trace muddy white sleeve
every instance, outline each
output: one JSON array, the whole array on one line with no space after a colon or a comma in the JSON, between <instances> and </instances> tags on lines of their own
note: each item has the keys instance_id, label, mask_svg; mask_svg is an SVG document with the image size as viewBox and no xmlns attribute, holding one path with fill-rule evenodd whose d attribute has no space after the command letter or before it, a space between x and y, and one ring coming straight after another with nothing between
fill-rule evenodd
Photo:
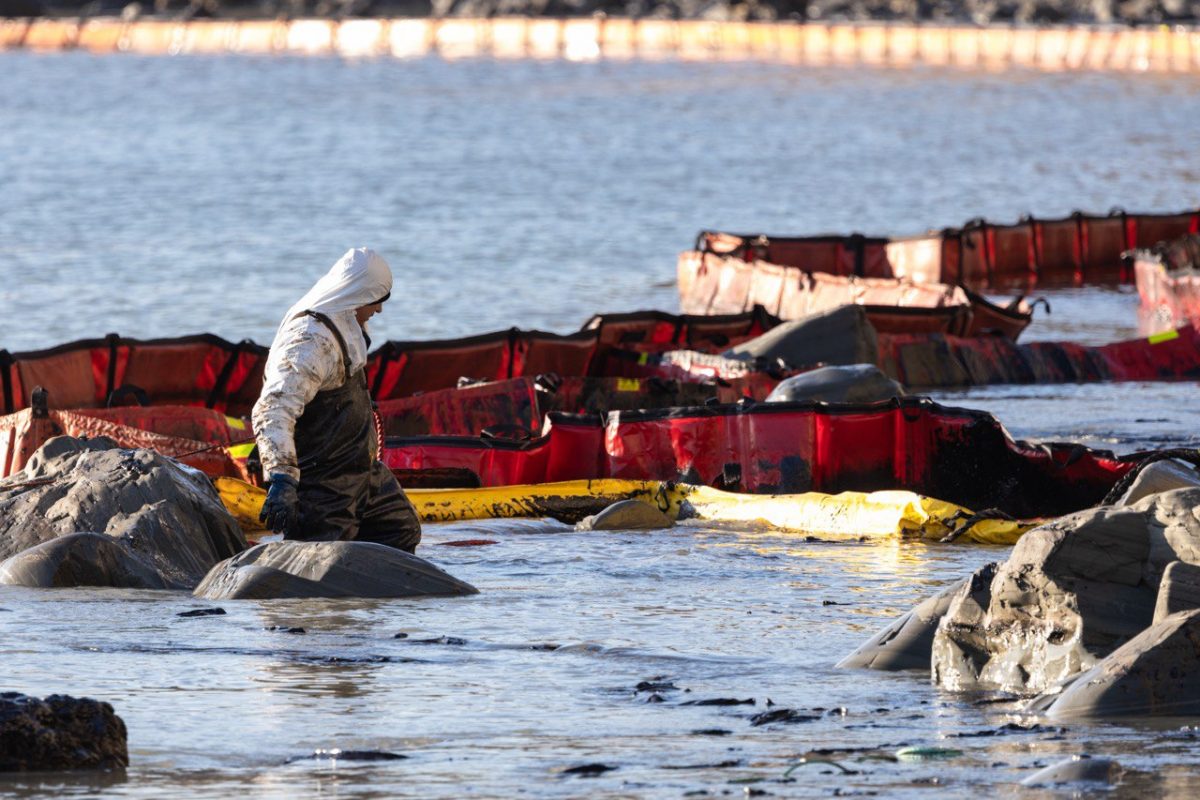
<instances>
[{"instance_id":1,"label":"muddy white sleeve","mask_svg":"<svg viewBox=\"0 0 1200 800\"><path fill-rule=\"evenodd\" d=\"M253 409L252 420L265 478L275 473L285 473L298 480L300 476L295 444L295 425L307 405L317 393L339 379L342 371L340 350L331 334L313 325L306 319L294 321L295 333L273 346L264 371L263 390Z\"/></svg>"}]
</instances>

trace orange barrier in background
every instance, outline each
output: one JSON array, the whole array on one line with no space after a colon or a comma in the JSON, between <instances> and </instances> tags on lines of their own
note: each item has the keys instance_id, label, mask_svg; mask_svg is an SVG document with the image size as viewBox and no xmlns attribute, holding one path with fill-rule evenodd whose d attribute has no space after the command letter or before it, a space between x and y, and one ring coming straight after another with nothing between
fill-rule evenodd
<instances>
[{"instance_id":1,"label":"orange barrier in background","mask_svg":"<svg viewBox=\"0 0 1200 800\"><path fill-rule=\"evenodd\" d=\"M436 54L446 58L626 59L711 61L756 60L807 65L873 66L902 68L919 65L969 69L1094 70L1149 72L1200 72L1200 28L1178 26L1151 28L1052 27L986 27L869 23L720 22L696 20L511 18L444 18L253 21L207 20L177 21L147 19L129 22L114 18L74 19L0 19L0 49L123 51L145 54L216 53L290 54L412 58Z\"/></svg>"}]
</instances>

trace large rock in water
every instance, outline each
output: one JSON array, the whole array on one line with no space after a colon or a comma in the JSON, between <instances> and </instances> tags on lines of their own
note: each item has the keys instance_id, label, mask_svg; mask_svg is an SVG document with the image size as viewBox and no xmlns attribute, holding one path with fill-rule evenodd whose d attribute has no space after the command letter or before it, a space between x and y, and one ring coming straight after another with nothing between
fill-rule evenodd
<instances>
[{"instance_id":1,"label":"large rock in water","mask_svg":"<svg viewBox=\"0 0 1200 800\"><path fill-rule=\"evenodd\" d=\"M388 598L427 596L458 596L476 594L477 590L421 558L397 549L373 543L349 541L321 542L285 541L261 544L215 566L194 592L195 596L211 600L339 597Z\"/></svg>"},{"instance_id":2,"label":"large rock in water","mask_svg":"<svg viewBox=\"0 0 1200 800\"><path fill-rule=\"evenodd\" d=\"M764 360L770 362L779 361L796 368L825 364L841 365L878 363L878 348L877 335L863 308L857 305L846 305L827 311L816 313L779 325L762 335L731 348L724 356L745 361Z\"/></svg>"},{"instance_id":3,"label":"large rock in water","mask_svg":"<svg viewBox=\"0 0 1200 800\"><path fill-rule=\"evenodd\" d=\"M934 636L939 623L948 610L952 599L968 581L964 580L956 582L932 597L928 598L891 623L837 664L837 668L861 668L887 671L902 670L930 670ZM992 564L987 578L991 578L996 565Z\"/></svg>"},{"instance_id":4,"label":"large rock in water","mask_svg":"<svg viewBox=\"0 0 1200 800\"><path fill-rule=\"evenodd\" d=\"M189 589L196 585L214 564L245 549L246 544L238 524L225 508L210 481L202 473L152 451L120 449L112 440L59 437L48 440L30 459L25 469L0 483L0 581L42 586L93 585L150 588ZM110 538L111 544L96 540L95 533ZM94 534L57 541L76 533Z\"/></svg>"},{"instance_id":5,"label":"large rock in water","mask_svg":"<svg viewBox=\"0 0 1200 800\"><path fill-rule=\"evenodd\" d=\"M102 586L149 589L170 589L165 579L151 564L134 553L130 547L120 540L104 534L86 532L61 536L26 550L0 563L0 584L45 588L57 587Z\"/></svg>"},{"instance_id":6,"label":"large rock in water","mask_svg":"<svg viewBox=\"0 0 1200 800\"><path fill-rule=\"evenodd\" d=\"M1147 497L1131 506L1105 506L1069 515L1025 534L990 583L971 594L964 589L955 596L935 635L933 653L934 680L946 689L996 689L1020 693L1039 693L1092 666L1152 623L1159 584L1170 562L1200 563L1200 489L1181 489Z\"/></svg>"},{"instance_id":7,"label":"large rock in water","mask_svg":"<svg viewBox=\"0 0 1200 800\"><path fill-rule=\"evenodd\" d=\"M904 396L904 389L874 364L856 364L852 365L822 367L785 379L766 397L766 402L804 402L867 403L888 400Z\"/></svg>"},{"instance_id":8,"label":"large rock in water","mask_svg":"<svg viewBox=\"0 0 1200 800\"><path fill-rule=\"evenodd\" d=\"M1200 474L1188 464L1175 460L1164 460L1151 463L1141 470L1115 505L1132 505L1150 495L1181 488L1200 487Z\"/></svg>"},{"instance_id":9,"label":"large rock in water","mask_svg":"<svg viewBox=\"0 0 1200 800\"><path fill-rule=\"evenodd\" d=\"M1049 706L1046 712L1049 717L1057 719L1118 715L1195 717L1200 714L1200 609L1171 615L1153 625L1106 657L1086 672L1074 679Z\"/></svg>"},{"instance_id":10,"label":"large rock in water","mask_svg":"<svg viewBox=\"0 0 1200 800\"><path fill-rule=\"evenodd\" d=\"M52 695L43 700L13 692L2 692L0 696L0 772L49 771L84 769L122 769L128 765L127 734L125 725L108 703L62 695Z\"/></svg>"}]
</instances>

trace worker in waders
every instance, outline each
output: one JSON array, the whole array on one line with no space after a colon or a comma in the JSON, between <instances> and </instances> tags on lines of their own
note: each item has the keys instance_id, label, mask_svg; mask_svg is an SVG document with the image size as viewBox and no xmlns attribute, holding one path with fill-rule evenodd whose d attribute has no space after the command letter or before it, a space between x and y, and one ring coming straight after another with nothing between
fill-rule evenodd
<instances>
[{"instance_id":1,"label":"worker in waders","mask_svg":"<svg viewBox=\"0 0 1200 800\"><path fill-rule=\"evenodd\" d=\"M263 390L253 410L252 419L264 475L270 484L260 518L268 528L290 539L319 541L352 540L374 542L413 552L420 540L420 524L413 507L391 472L379 460L373 409L364 371L369 343L365 325L390 295L393 279L387 262L371 249L359 248L348 251L284 317L272 344L265 368Z\"/></svg>"}]
</instances>

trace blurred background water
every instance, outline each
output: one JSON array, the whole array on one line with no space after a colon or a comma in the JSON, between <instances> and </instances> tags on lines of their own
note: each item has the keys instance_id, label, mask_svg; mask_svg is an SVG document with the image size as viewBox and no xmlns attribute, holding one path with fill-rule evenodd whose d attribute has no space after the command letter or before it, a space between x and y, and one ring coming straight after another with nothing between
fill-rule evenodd
<instances>
[{"instance_id":1,"label":"blurred background water","mask_svg":"<svg viewBox=\"0 0 1200 800\"><path fill-rule=\"evenodd\" d=\"M808 70L769 65L133 57L0 53L0 347L18 351L111 332L147 338L205 331L268 343L283 311L349 246L372 245L397 273L393 299L374 327L376 340L452 337L516 325L568 332L595 312L677 308L673 260L702 227L789 234L841 233L910 234L983 216L999 221L1084 210L1172 211L1200 204L1200 86L1193 77ZM1074 752L1112 753L1135 772L1116 795L1195 797L1200 779L1192 734L1175 726L1089 725L983 737L1010 717L1003 708L935 691L923 675L839 673L831 665L891 616L1006 550L888 543L828 544L763 532L682 528L653 534L578 534L551 523L429 526L422 554L482 589L467 600L230 603L226 617L176 618L199 604L182 594L0 589L0 689L83 694L111 701L129 725L132 763L128 777L0 781L0 794L158 797L184 791L211 797L641 796L875 793L885 796L1002 792L1035 766ZM938 400L995 412L1015 436L1080 441L1121 451L1198 442L1195 383L980 388L939 394ZM1039 317L1026 336L1098 343L1136 335L1136 296L1129 289L1052 292L1053 314ZM965 753L947 761L894 763L873 758L907 744L951 746ZM295 758L328 748L392 750L409 759L359 764ZM751 725L769 701L815 718L795 725ZM812 748L869 748L834 755L844 769L815 763L782 775ZM618 768L592 778L561 774L561 769L598 762ZM754 706L684 706L689 699L754 699ZM636 684L650 679L673 684L655 703ZM483 537L499 542L483 548L440 547L443 542Z\"/></svg>"}]
</instances>

